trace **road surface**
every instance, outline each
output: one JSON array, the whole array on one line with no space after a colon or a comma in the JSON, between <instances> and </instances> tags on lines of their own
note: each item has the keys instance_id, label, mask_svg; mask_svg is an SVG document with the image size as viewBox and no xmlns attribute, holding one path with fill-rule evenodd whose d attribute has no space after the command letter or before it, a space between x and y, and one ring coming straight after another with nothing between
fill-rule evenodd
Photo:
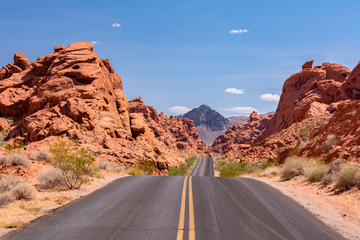
<instances>
[{"instance_id":1,"label":"road surface","mask_svg":"<svg viewBox=\"0 0 360 240\"><path fill-rule=\"evenodd\" d=\"M267 185L256 180L244 178L225 178L213 177L213 164L211 158L200 158L190 177L149 176L127 177L118 180L98 191L81 200L61 208L53 214L43 217L31 224L7 236L6 239L34 239L38 240L97 239L134 239L138 240L145 239L167 240L176 239L220 240L247 239L295 239L318 240L343 239L340 235L326 226L306 210L294 201Z\"/></svg>"}]
</instances>

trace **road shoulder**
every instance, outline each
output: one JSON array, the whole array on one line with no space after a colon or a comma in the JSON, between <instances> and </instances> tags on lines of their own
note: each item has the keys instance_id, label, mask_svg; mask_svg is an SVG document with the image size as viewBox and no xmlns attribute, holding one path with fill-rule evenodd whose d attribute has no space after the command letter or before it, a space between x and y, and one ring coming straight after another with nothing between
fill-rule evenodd
<instances>
[{"instance_id":1,"label":"road shoulder","mask_svg":"<svg viewBox=\"0 0 360 240\"><path fill-rule=\"evenodd\" d=\"M293 199L316 216L318 218L348 239L360 239L360 195L359 191L340 193L342 194L335 194L327 188L322 188L317 184L310 184L300 177L300 178L288 181L282 181L278 178L265 178L250 176L245 176L247 177L255 179L265 183L277 189L285 195Z\"/></svg>"}]
</instances>

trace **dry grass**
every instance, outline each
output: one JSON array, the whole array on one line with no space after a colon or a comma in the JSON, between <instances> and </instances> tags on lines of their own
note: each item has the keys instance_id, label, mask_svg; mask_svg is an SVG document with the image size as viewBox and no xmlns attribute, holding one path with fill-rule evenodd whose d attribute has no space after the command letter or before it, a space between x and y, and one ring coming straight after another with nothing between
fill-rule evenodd
<instances>
[{"instance_id":1,"label":"dry grass","mask_svg":"<svg viewBox=\"0 0 360 240\"><path fill-rule=\"evenodd\" d=\"M9 221L2 224L3 227L7 229L17 228L23 225L25 223L20 220L11 220L13 221Z\"/></svg>"},{"instance_id":2,"label":"dry grass","mask_svg":"<svg viewBox=\"0 0 360 240\"><path fill-rule=\"evenodd\" d=\"M58 169L52 168L51 168L40 173L38 177L41 187L49 189L49 188L53 188L57 186L62 185L64 184L63 179L61 173Z\"/></svg>"},{"instance_id":3,"label":"dry grass","mask_svg":"<svg viewBox=\"0 0 360 240\"><path fill-rule=\"evenodd\" d=\"M29 167L30 165L30 163L25 155L20 153L14 153L7 158L7 162L11 164L11 165L18 166Z\"/></svg>"},{"instance_id":4,"label":"dry grass","mask_svg":"<svg viewBox=\"0 0 360 240\"><path fill-rule=\"evenodd\" d=\"M112 166L110 162L106 160L100 160L97 164L97 166L99 169L110 170L112 169Z\"/></svg>"},{"instance_id":5,"label":"dry grass","mask_svg":"<svg viewBox=\"0 0 360 240\"><path fill-rule=\"evenodd\" d=\"M357 182L357 176L360 172L360 167L358 166L350 165L346 165L348 166L344 166L340 171L336 179L336 188L337 188L341 190L348 190L353 187L358 185L360 182Z\"/></svg>"},{"instance_id":6,"label":"dry grass","mask_svg":"<svg viewBox=\"0 0 360 240\"><path fill-rule=\"evenodd\" d=\"M10 175L3 177L0 180L0 193L3 193L11 191L15 186L21 183L23 183L23 180L21 178Z\"/></svg>"},{"instance_id":7,"label":"dry grass","mask_svg":"<svg viewBox=\"0 0 360 240\"><path fill-rule=\"evenodd\" d=\"M30 153L29 156L32 160L43 161L49 160L50 158L50 154L48 152L41 150L42 151Z\"/></svg>"},{"instance_id":8,"label":"dry grass","mask_svg":"<svg viewBox=\"0 0 360 240\"><path fill-rule=\"evenodd\" d=\"M0 155L0 165L3 165L7 163L7 159L6 156L4 156Z\"/></svg>"},{"instance_id":9,"label":"dry grass","mask_svg":"<svg viewBox=\"0 0 360 240\"><path fill-rule=\"evenodd\" d=\"M304 168L305 170L306 165L309 161L309 159L305 157L289 157L285 162L280 172L280 176L282 180L289 180L304 173Z\"/></svg>"},{"instance_id":10,"label":"dry grass","mask_svg":"<svg viewBox=\"0 0 360 240\"><path fill-rule=\"evenodd\" d=\"M324 176L325 176L328 171L330 167L329 165L323 164L319 164L319 165L312 167L308 169L307 170L305 174L306 177L309 182L313 182L312 183L321 181Z\"/></svg>"},{"instance_id":11,"label":"dry grass","mask_svg":"<svg viewBox=\"0 0 360 240\"><path fill-rule=\"evenodd\" d=\"M21 183L17 185L11 190L13 197L18 200L23 199L34 199L36 196L37 193L36 188L27 183Z\"/></svg>"},{"instance_id":12,"label":"dry grass","mask_svg":"<svg viewBox=\"0 0 360 240\"><path fill-rule=\"evenodd\" d=\"M263 171L259 173L259 176L263 177L267 177L269 178L277 176L280 171L280 168L276 166L272 166L274 167L269 167L264 170Z\"/></svg>"}]
</instances>

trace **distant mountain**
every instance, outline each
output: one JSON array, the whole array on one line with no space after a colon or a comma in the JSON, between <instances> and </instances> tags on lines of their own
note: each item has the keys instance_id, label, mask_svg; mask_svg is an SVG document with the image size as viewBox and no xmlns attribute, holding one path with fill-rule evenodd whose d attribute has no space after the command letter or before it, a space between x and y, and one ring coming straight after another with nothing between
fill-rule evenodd
<instances>
[{"instance_id":1,"label":"distant mountain","mask_svg":"<svg viewBox=\"0 0 360 240\"><path fill-rule=\"evenodd\" d=\"M249 117L247 116L232 116L234 117L229 117L228 120L233 124L243 124L247 122Z\"/></svg>"},{"instance_id":2,"label":"distant mountain","mask_svg":"<svg viewBox=\"0 0 360 240\"><path fill-rule=\"evenodd\" d=\"M200 138L205 142L210 145L211 145L216 138L220 135L224 134L229 127L233 125L233 123L216 111L204 104L199 107L193 109L187 113L181 116L182 117L187 118L193 120L195 126L198 130Z\"/></svg>"}]
</instances>

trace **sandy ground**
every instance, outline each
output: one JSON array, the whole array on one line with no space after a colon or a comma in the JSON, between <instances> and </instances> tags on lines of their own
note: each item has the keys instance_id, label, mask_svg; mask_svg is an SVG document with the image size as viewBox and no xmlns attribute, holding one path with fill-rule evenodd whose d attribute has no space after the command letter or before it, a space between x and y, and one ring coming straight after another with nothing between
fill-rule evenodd
<instances>
[{"instance_id":1,"label":"sandy ground","mask_svg":"<svg viewBox=\"0 0 360 240\"><path fill-rule=\"evenodd\" d=\"M263 178L251 176L245 176L259 180L277 189L284 194L296 201L320 219L320 220L340 233L346 238L351 239L360 239L360 191L355 189L346 192L335 194L330 187L323 187L319 184L311 184L305 181L305 178L301 177L293 180L286 181L282 181L278 178Z\"/></svg>"},{"instance_id":2,"label":"sandy ground","mask_svg":"<svg viewBox=\"0 0 360 240\"><path fill-rule=\"evenodd\" d=\"M127 176L127 174L121 173L114 173L110 175L106 175L104 178L99 179L95 179L88 183L82 186L80 190L63 190L59 189L55 191L47 191L39 192L34 200L22 200L16 201L0 209L0 237L20 226L26 224L35 219L50 212L54 209L58 208L74 200L87 195L117 179Z\"/></svg>"}]
</instances>

